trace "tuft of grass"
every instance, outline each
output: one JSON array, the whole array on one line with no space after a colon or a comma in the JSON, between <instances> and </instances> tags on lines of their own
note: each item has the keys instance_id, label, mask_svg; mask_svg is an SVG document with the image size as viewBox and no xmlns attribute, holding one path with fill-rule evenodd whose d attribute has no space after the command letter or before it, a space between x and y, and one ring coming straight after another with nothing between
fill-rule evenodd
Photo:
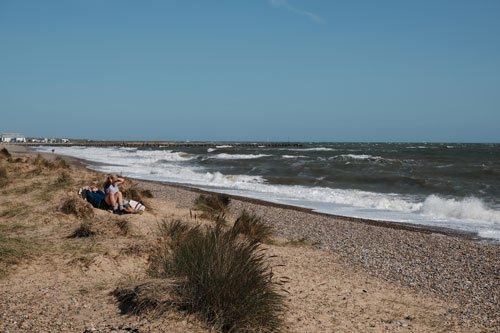
<instances>
[{"instance_id":1,"label":"tuft of grass","mask_svg":"<svg viewBox=\"0 0 500 333\"><path fill-rule=\"evenodd\" d=\"M0 179L8 179L8 173L6 168L2 166L0 166Z\"/></svg>"},{"instance_id":2,"label":"tuft of grass","mask_svg":"<svg viewBox=\"0 0 500 333\"><path fill-rule=\"evenodd\" d=\"M214 220L220 220L220 217L227 213L229 209L230 200L229 196L222 194L214 194L206 195L200 194L195 200L193 209L197 210L202 212L202 217L208 218Z\"/></svg>"},{"instance_id":3,"label":"tuft of grass","mask_svg":"<svg viewBox=\"0 0 500 333\"><path fill-rule=\"evenodd\" d=\"M5 147L0 150L0 156L1 158L10 159L12 156L8 150Z\"/></svg>"},{"instance_id":4,"label":"tuft of grass","mask_svg":"<svg viewBox=\"0 0 500 333\"><path fill-rule=\"evenodd\" d=\"M59 156L58 156L54 159L54 163L53 163L57 168L66 169L70 169L70 166L67 161L63 158Z\"/></svg>"},{"instance_id":5,"label":"tuft of grass","mask_svg":"<svg viewBox=\"0 0 500 333\"><path fill-rule=\"evenodd\" d=\"M131 225L129 221L128 220L124 220L120 219L118 221L117 219L115 223L122 235L127 235L130 233Z\"/></svg>"},{"instance_id":6,"label":"tuft of grass","mask_svg":"<svg viewBox=\"0 0 500 333\"><path fill-rule=\"evenodd\" d=\"M146 189L145 190L141 190L140 192L143 197L148 198L153 198L154 196L152 192L150 190Z\"/></svg>"},{"instance_id":7,"label":"tuft of grass","mask_svg":"<svg viewBox=\"0 0 500 333\"><path fill-rule=\"evenodd\" d=\"M166 226L167 234L176 236L167 240L160 241L150 263L149 273L158 278L170 278L175 280L174 291L178 297L179 307L197 314L218 330L233 332L274 332L280 329L282 315L285 310L284 297L281 292L282 281L275 278L266 256L259 244L240 237L234 231L224 229L220 224L203 229L199 226L187 227L181 226L176 220Z\"/></svg>"},{"instance_id":8,"label":"tuft of grass","mask_svg":"<svg viewBox=\"0 0 500 333\"><path fill-rule=\"evenodd\" d=\"M63 173L60 173L54 184L57 187L61 188L68 187L72 184L73 181L69 173L65 172L61 172Z\"/></svg>"},{"instance_id":9,"label":"tuft of grass","mask_svg":"<svg viewBox=\"0 0 500 333\"><path fill-rule=\"evenodd\" d=\"M133 182L128 182L122 189L123 196L128 199L134 200L143 203L146 207L147 205L147 201L146 203L145 198L153 198L152 194L149 190L145 190L140 187L137 183Z\"/></svg>"},{"instance_id":10,"label":"tuft of grass","mask_svg":"<svg viewBox=\"0 0 500 333\"><path fill-rule=\"evenodd\" d=\"M29 257L29 254L31 250L31 243L25 240L19 238L7 237L0 229L0 278L7 274L9 266L14 265L18 263L22 260Z\"/></svg>"},{"instance_id":11,"label":"tuft of grass","mask_svg":"<svg viewBox=\"0 0 500 333\"><path fill-rule=\"evenodd\" d=\"M8 184L9 180L8 172L6 168L2 166L0 166L0 188L2 188L6 186Z\"/></svg>"},{"instance_id":12,"label":"tuft of grass","mask_svg":"<svg viewBox=\"0 0 500 333\"><path fill-rule=\"evenodd\" d=\"M93 231L92 224L91 222L87 220L88 221L83 221L73 232L69 237L70 238L83 238L90 237L96 234L96 233L97 232Z\"/></svg>"},{"instance_id":13,"label":"tuft of grass","mask_svg":"<svg viewBox=\"0 0 500 333\"><path fill-rule=\"evenodd\" d=\"M60 211L66 214L72 214L79 218L89 219L94 216L94 212L92 207L90 203L84 201L80 198L76 197L72 197L65 200L61 206Z\"/></svg>"},{"instance_id":14,"label":"tuft of grass","mask_svg":"<svg viewBox=\"0 0 500 333\"><path fill-rule=\"evenodd\" d=\"M233 227L233 232L247 236L250 239L255 242L259 242L261 243L269 240L273 235L273 228L262 221L260 217L253 213L250 213L245 210L244 209L237 219Z\"/></svg>"},{"instance_id":15,"label":"tuft of grass","mask_svg":"<svg viewBox=\"0 0 500 333\"><path fill-rule=\"evenodd\" d=\"M6 207L1 211L0 212L0 217L5 218L12 218L25 215L27 214L30 208L28 205L21 203L17 203L19 204L13 204L5 205Z\"/></svg>"},{"instance_id":16,"label":"tuft of grass","mask_svg":"<svg viewBox=\"0 0 500 333\"><path fill-rule=\"evenodd\" d=\"M163 219L158 226L159 232L159 236L165 238L170 238L178 240L179 239L189 231L191 227L187 224L178 219L172 220Z\"/></svg>"},{"instance_id":17,"label":"tuft of grass","mask_svg":"<svg viewBox=\"0 0 500 333\"><path fill-rule=\"evenodd\" d=\"M42 169L53 169L55 168L54 164L49 161L39 154L38 153L36 157L33 161L33 165L34 165Z\"/></svg>"}]
</instances>

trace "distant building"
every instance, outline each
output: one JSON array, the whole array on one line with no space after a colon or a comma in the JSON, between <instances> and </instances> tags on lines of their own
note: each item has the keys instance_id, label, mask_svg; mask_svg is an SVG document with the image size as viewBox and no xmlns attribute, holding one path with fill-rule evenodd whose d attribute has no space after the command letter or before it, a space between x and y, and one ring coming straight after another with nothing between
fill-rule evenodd
<instances>
[{"instance_id":1,"label":"distant building","mask_svg":"<svg viewBox=\"0 0 500 333\"><path fill-rule=\"evenodd\" d=\"M3 133L5 134L0 134L0 142L7 143L26 143L26 139L24 135L17 133Z\"/></svg>"}]
</instances>

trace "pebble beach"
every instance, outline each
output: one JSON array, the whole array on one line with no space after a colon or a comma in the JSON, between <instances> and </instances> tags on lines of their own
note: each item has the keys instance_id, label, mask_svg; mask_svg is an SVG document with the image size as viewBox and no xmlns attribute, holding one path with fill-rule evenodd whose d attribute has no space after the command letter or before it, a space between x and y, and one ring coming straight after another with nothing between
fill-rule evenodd
<instances>
[{"instance_id":1,"label":"pebble beach","mask_svg":"<svg viewBox=\"0 0 500 333\"><path fill-rule=\"evenodd\" d=\"M468 239L464 234L446 235L435 230L425 228L412 230L394 227L393 222L382 225L371 225L366 221L349 218L335 217L306 211L293 207L270 204L249 199L232 199L232 211L249 210L263 217L265 221L274 227L278 235L287 239L303 240L329 252L351 267L362 270L370 275L411 288L417 292L431 293L446 301L457 302L461 307L455 310L463 323L478 322L492 328L500 328L500 245ZM198 190L150 182L143 182L144 186L154 190L155 194L167 200L175 202L182 207L189 208L192 201L198 194Z\"/></svg>"}]
</instances>

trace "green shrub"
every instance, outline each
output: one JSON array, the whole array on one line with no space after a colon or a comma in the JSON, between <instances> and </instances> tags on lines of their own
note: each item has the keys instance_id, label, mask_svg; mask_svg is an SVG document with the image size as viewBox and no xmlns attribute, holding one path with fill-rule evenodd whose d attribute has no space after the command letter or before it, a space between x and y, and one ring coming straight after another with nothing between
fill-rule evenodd
<instances>
[{"instance_id":1,"label":"green shrub","mask_svg":"<svg viewBox=\"0 0 500 333\"><path fill-rule=\"evenodd\" d=\"M150 273L156 277L174 278L174 291L178 297L179 307L196 313L216 328L223 331L240 332L268 332L277 331L281 324L281 316L285 309L284 298L280 291L282 283L274 277L266 256L257 243L240 238L237 234L218 225L204 229L200 227L187 227L175 220L166 226L166 234L174 237L159 242L157 250L150 263Z\"/></svg>"},{"instance_id":2,"label":"green shrub","mask_svg":"<svg viewBox=\"0 0 500 333\"><path fill-rule=\"evenodd\" d=\"M246 236L253 241L258 242L263 242L270 239L273 234L273 228L263 222L260 217L252 213L251 214L244 210L237 219L233 227L233 232L238 234L242 234Z\"/></svg>"},{"instance_id":3,"label":"green shrub","mask_svg":"<svg viewBox=\"0 0 500 333\"><path fill-rule=\"evenodd\" d=\"M194 200L194 209L203 212L202 217L203 217L215 220L220 219L221 215L225 214L228 210L230 202L229 196L222 194L215 194L205 195L201 194Z\"/></svg>"}]
</instances>

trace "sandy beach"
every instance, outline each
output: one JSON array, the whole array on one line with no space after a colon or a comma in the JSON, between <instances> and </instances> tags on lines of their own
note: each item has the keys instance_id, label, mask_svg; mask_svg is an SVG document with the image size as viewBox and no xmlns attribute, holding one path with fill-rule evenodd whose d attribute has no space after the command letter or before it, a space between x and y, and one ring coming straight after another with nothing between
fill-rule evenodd
<instances>
[{"instance_id":1,"label":"sandy beach","mask_svg":"<svg viewBox=\"0 0 500 333\"><path fill-rule=\"evenodd\" d=\"M312 213L307 210L232 197L228 219L233 221L243 209L253 212L274 228L275 236L271 242L263 245L273 265L275 275L289 278L285 287L287 309L284 320L283 332L496 332L500 324L500 246L449 231L359 220ZM103 183L104 175L84 168L76 159L64 158L70 165L70 170L63 167L44 168L34 164L35 154L15 145L5 145L12 155L11 161L0 159L0 166L7 170L7 181L0 189L0 234L27 244L26 254L13 261L0 261L0 332L210 332L211 328L191 315L176 311L157 317L121 314L115 298L110 294L117 286L145 280L148 259L156 239L156 227L164 219L180 219L193 224L210 223L193 215L192 204L201 191L185 187L146 181L133 180L140 188L151 191L153 197L145 200L146 212L141 215L114 215L106 211L94 209L93 223L97 234L88 238L67 238L81 223L83 218L61 212L61 204L69 197L77 197L78 188L86 185ZM71 179L63 186L53 186L65 171ZM45 160L54 161L57 155L44 155Z\"/></svg>"}]
</instances>

